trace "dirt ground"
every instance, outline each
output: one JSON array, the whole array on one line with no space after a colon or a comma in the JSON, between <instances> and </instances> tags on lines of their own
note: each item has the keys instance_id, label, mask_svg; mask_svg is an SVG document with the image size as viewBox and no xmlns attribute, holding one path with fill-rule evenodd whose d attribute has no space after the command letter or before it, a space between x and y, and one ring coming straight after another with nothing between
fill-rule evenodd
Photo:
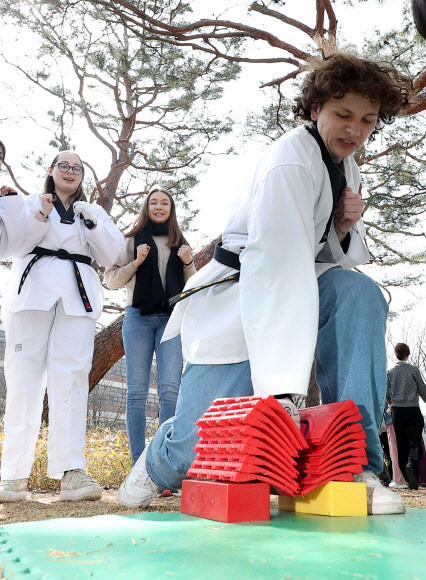
<instances>
[{"instance_id":1,"label":"dirt ground","mask_svg":"<svg viewBox=\"0 0 426 580\"><path fill-rule=\"evenodd\" d=\"M0 505L0 525L12 523L59 518L76 517L87 517L108 514L118 514L125 515L143 512L180 512L180 497L164 497L156 498L147 509L141 509L129 510L117 504L118 490L104 490L102 499L98 501L68 502L59 502L59 492L35 492L29 493L25 501ZM419 488L419 491L403 490L397 490L403 498L407 508L426 509L426 488ZM276 496L271 496L271 508L277 507L277 501Z\"/></svg>"}]
</instances>

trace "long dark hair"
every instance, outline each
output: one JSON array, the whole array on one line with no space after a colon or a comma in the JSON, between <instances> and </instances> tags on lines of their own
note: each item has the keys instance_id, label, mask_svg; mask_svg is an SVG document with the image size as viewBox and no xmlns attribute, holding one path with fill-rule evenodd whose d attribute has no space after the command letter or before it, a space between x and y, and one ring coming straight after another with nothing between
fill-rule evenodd
<instances>
[{"instance_id":1,"label":"long dark hair","mask_svg":"<svg viewBox=\"0 0 426 580\"><path fill-rule=\"evenodd\" d=\"M4 144L1 140L0 142L0 147L2 148L3 152L3 162L5 159L6 153L6 149Z\"/></svg>"},{"instance_id":2,"label":"long dark hair","mask_svg":"<svg viewBox=\"0 0 426 580\"><path fill-rule=\"evenodd\" d=\"M139 214L132 226L130 231L124 235L127 237L133 237L145 227L149 221L148 206L151 195L157 192L161 192L167 195L170 201L171 205L170 215L168 219L169 224L168 239L167 246L179 246L183 244L188 245L188 244L179 226L177 221L175 203L172 196L169 191L158 185L154 185L150 190L144 201Z\"/></svg>"},{"instance_id":3,"label":"long dark hair","mask_svg":"<svg viewBox=\"0 0 426 580\"><path fill-rule=\"evenodd\" d=\"M70 153L78 157L83 168L82 178L78 187L75 192L69 199L69 204L71 205L77 201L87 201L86 197L84 193L82 185L84 177L84 166L80 156L73 151L61 151L53 160L50 166L51 168L58 160L59 156L63 153ZM57 197L55 193L55 186L54 181L52 175L48 174L46 177L44 185L44 193L49 193L53 194L53 203L56 201Z\"/></svg>"}]
</instances>

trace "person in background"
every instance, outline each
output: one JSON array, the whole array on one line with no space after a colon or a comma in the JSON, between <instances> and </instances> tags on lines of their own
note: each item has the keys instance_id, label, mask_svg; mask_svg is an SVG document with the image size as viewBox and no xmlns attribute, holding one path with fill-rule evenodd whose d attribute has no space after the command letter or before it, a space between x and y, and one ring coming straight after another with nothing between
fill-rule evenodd
<instances>
[{"instance_id":1,"label":"person in background","mask_svg":"<svg viewBox=\"0 0 426 580\"><path fill-rule=\"evenodd\" d=\"M24 228L17 218L12 222L15 228L22 228L23 242L14 254L10 281L2 306L2 318L5 330L6 346L4 366L7 388L3 450L1 464L0 502L13 502L25 499L39 431L44 395L47 387L49 404L48 477L61 480L60 499L66 500L100 499L102 492L100 486L86 474L84 452L87 414L88 378L92 362L96 321L101 314L103 303L103 290L97 273L91 266L93 259L100 265L109 266L117 260L124 242L123 236L110 217L99 205L86 203L82 185L84 169L80 156L70 151L63 151L55 157L48 170L43 194L31 194L25 201L26 217Z\"/></svg>"},{"instance_id":2,"label":"person in background","mask_svg":"<svg viewBox=\"0 0 426 580\"><path fill-rule=\"evenodd\" d=\"M398 460L398 452L394 427L392 421L392 415L390 406L386 402L382 424L384 427L384 431L380 432L380 438L384 452L385 457L388 464L388 470L389 480L382 479L379 475L380 479L384 480L384 485L388 485L391 489L408 489L408 486L400 470Z\"/></svg>"},{"instance_id":3,"label":"person in background","mask_svg":"<svg viewBox=\"0 0 426 580\"><path fill-rule=\"evenodd\" d=\"M23 228L27 227L25 216L26 214L23 197L19 196L14 188L2 184L0 187L0 260L8 259L13 252L18 248L22 241L24 236ZM0 170L6 157L6 148L3 142L0 140ZM20 227L16 228L16 223L20 223Z\"/></svg>"},{"instance_id":4,"label":"person in background","mask_svg":"<svg viewBox=\"0 0 426 580\"><path fill-rule=\"evenodd\" d=\"M168 342L161 342L164 330L170 318L169 298L181 292L185 284L195 271L191 250L178 225L173 197L167 190L155 184L151 189L132 228L126 235L126 243L118 261L104 272L106 284L111 290L126 286L127 298L123 327L123 335L127 372L127 401L126 418L132 461L134 465L145 448L146 422L146 406L150 383L150 374L154 352L157 364L157 386L160 405L159 424L174 416L181 378L182 366L182 350L180 336Z\"/></svg>"},{"instance_id":5,"label":"person in background","mask_svg":"<svg viewBox=\"0 0 426 580\"><path fill-rule=\"evenodd\" d=\"M383 414L383 418L378 431L381 444L383 452L383 469L378 475L378 477L384 486L388 487L392 480L392 462L390 457L389 442L388 443L387 425L391 420L391 415L387 411L388 407L386 403L385 410Z\"/></svg>"},{"instance_id":6,"label":"person in background","mask_svg":"<svg viewBox=\"0 0 426 580\"><path fill-rule=\"evenodd\" d=\"M395 354L398 360L396 366L387 373L387 393L386 398L392 409L392 419L395 431L398 454L398 462L401 471L410 488L414 490L418 489L419 464L423 450L421 444L422 433L424 425L424 419L419 406L419 396L426 404L426 387L418 367L407 362L410 354L410 348L404 343L398 343L395 347Z\"/></svg>"}]
</instances>

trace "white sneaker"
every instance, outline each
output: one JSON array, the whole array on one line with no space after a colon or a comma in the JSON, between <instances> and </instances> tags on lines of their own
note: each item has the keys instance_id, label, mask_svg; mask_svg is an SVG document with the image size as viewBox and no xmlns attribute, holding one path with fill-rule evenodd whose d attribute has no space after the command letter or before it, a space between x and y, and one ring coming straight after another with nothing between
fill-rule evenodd
<instances>
[{"instance_id":1,"label":"white sneaker","mask_svg":"<svg viewBox=\"0 0 426 580\"><path fill-rule=\"evenodd\" d=\"M2 480L0 483L0 502L15 502L25 500L27 492L27 488L28 478L23 479L9 480Z\"/></svg>"},{"instance_id":2,"label":"white sneaker","mask_svg":"<svg viewBox=\"0 0 426 580\"><path fill-rule=\"evenodd\" d=\"M365 471L358 474L354 474L354 481L366 483L367 487L367 506L369 515L383 515L405 513L405 506L400 495L383 486L377 476L372 471Z\"/></svg>"},{"instance_id":3,"label":"white sneaker","mask_svg":"<svg viewBox=\"0 0 426 580\"><path fill-rule=\"evenodd\" d=\"M392 481L389 484L388 488L399 489L408 489L408 485L406 483L402 484L397 484L396 482Z\"/></svg>"},{"instance_id":4,"label":"white sneaker","mask_svg":"<svg viewBox=\"0 0 426 580\"><path fill-rule=\"evenodd\" d=\"M285 397L280 399L276 399L283 407L285 410L294 421L299 429L300 429L300 418L298 409L291 399L290 397Z\"/></svg>"},{"instance_id":5,"label":"white sneaker","mask_svg":"<svg viewBox=\"0 0 426 580\"><path fill-rule=\"evenodd\" d=\"M61 480L60 500L65 501L97 500L101 499L102 495L102 488L88 475L82 469L75 469L73 470L67 471Z\"/></svg>"},{"instance_id":6,"label":"white sneaker","mask_svg":"<svg viewBox=\"0 0 426 580\"><path fill-rule=\"evenodd\" d=\"M146 469L146 457L148 444L128 475L126 479L121 485L119 489L118 503L129 508L143 507L147 507L151 502L159 493L161 489L150 477Z\"/></svg>"}]
</instances>

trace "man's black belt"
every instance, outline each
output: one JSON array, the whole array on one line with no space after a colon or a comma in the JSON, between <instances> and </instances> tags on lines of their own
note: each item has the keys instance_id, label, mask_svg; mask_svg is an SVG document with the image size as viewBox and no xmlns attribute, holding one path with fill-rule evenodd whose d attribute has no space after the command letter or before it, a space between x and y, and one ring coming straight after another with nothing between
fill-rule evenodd
<instances>
[{"instance_id":1,"label":"man's black belt","mask_svg":"<svg viewBox=\"0 0 426 580\"><path fill-rule=\"evenodd\" d=\"M187 290L169 299L169 305L172 306L184 299L202 290L225 282L238 281L240 276L240 271L227 277L199 286ZM235 270L240 270L239 254L227 250L222 247L222 241L215 245L214 259L220 263Z\"/></svg>"},{"instance_id":2,"label":"man's black belt","mask_svg":"<svg viewBox=\"0 0 426 580\"><path fill-rule=\"evenodd\" d=\"M85 290L77 263L84 263L91 266L91 258L87 256L78 254L71 254L64 249L52 250L36 246L29 254L35 254L34 258L29 262L22 275L18 291L19 294L30 271L34 264L43 256L53 256L63 260L68 260L72 262L79 292L86 312L92 312L93 310Z\"/></svg>"}]
</instances>

